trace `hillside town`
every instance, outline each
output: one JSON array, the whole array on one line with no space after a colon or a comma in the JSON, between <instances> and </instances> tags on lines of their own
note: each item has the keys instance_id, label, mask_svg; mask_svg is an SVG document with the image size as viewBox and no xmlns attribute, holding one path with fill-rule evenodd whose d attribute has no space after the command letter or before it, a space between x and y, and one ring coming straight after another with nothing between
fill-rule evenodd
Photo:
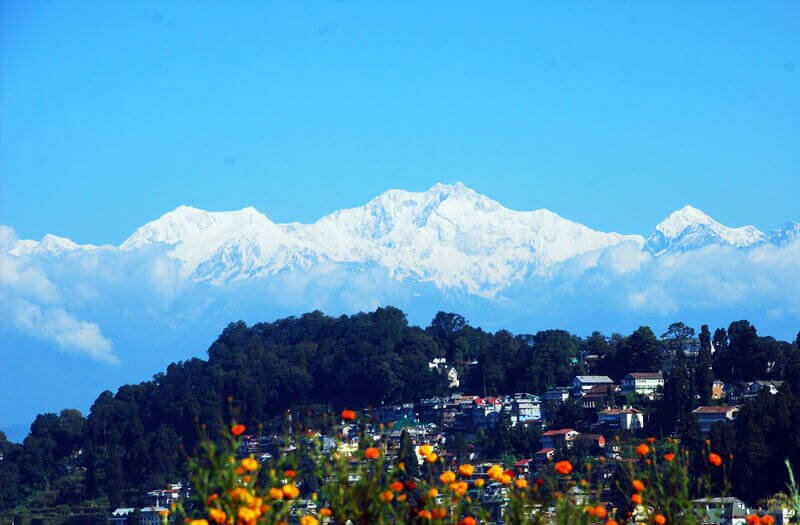
<instances>
[{"instance_id":1,"label":"hillside town","mask_svg":"<svg viewBox=\"0 0 800 525\"><path fill-rule=\"evenodd\" d=\"M298 435L292 431L292 413L287 411L287 434L243 434L237 456L254 457L264 464L296 450L299 439L311 437L319 440L324 454L340 453L356 460L361 440L367 439L381 449L388 459L397 458L405 438L411 441L415 451L429 445L447 466L466 461L475 466L475 479L488 479L487 473L497 459L481 447L482 437L502 429L526 429L536 440L534 454L502 465L532 483L538 478L547 476L554 462L565 458L597 464L593 474L603 481L612 480L617 460L624 460L623 447L643 438L656 401L662 397L665 373L630 371L617 384L607 375L575 375L570 384L550 388L542 396L521 392L500 396L484 396L460 392L459 373L442 358L435 358L428 366L441 374L451 392L410 403L364 407L358 422L341 421L326 433L320 431ZM733 426L742 403L764 392L776 395L783 382L770 379L729 383L714 380L710 404L692 410L703 436L707 436L714 425ZM706 515L705 524L745 525L747 515L756 511L773 517L777 525L789 524L794 514L784 505L754 509L735 496L695 499L694 504ZM160 523L173 504L189 495L190 487L180 482L142 494L143 507L116 508L109 518L109 523L137 523L148 525ZM502 523L505 488L495 483L487 483L475 495L485 504L494 505L497 523ZM297 516L316 513L316 504L308 499L298 499L294 505L292 523L299 523ZM558 425L566 406L578 407L581 415L569 426ZM614 487L610 482L603 494L609 513L614 507ZM580 502L583 495L577 486L570 495ZM593 355L581 356L585 362L592 363ZM421 466L424 458L417 456Z\"/></svg>"}]
</instances>

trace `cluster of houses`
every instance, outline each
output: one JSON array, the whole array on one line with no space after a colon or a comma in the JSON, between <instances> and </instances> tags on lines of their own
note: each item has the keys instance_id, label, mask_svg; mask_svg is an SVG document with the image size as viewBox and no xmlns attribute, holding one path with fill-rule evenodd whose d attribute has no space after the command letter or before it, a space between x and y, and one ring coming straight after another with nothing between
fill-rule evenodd
<instances>
[{"instance_id":1,"label":"cluster of houses","mask_svg":"<svg viewBox=\"0 0 800 525\"><path fill-rule=\"evenodd\" d=\"M629 372L617 384L606 375L576 375L569 385L551 388L541 395L521 392L503 396L483 396L458 393L419 400L415 403L385 405L365 410L366 417L357 423L342 422L336 429L336 437L320 435L323 453L337 450L340 454L357 456L360 437L365 433L390 454L399 449L403 434L407 433L416 447L426 444L434 445L446 461L454 459L448 448L455 434L469 436L495 427L502 414L507 416L512 426L534 426L541 431L539 448L532 458L520 458L513 467L520 475L531 476L563 453L577 447L593 456L618 457L620 453L618 441L605 438L623 432L634 433L645 426L646 414L636 405L643 399L656 400L663 392L664 378L661 372ZM713 405L701 406L694 410L703 433L707 434L715 423L732 424L735 420L741 402L764 391L776 394L781 385L780 381L753 381L730 384L714 383L712 393ZM243 437L239 456L252 455L263 462L295 450L293 437L263 435ZM181 484L174 484L165 489L148 492L145 496L145 506L138 510L141 525L161 523L160 513L188 492ZM560 406L570 400L597 417L590 421L577 421L574 428L555 428L553 422ZM726 523L743 523L746 506L734 498L724 498L715 503L703 502L728 517ZM449 367L443 358L429 364L445 376L452 391L459 388L459 380L455 368ZM121 508L114 511L108 521L127 524L135 508ZM468 457L476 464L476 477L491 465L481 463L481 451L473 447Z\"/></svg>"},{"instance_id":2,"label":"cluster of houses","mask_svg":"<svg viewBox=\"0 0 800 525\"><path fill-rule=\"evenodd\" d=\"M173 503L177 503L179 499L188 497L189 491L187 487L180 483L168 484L165 489L159 489L147 492L144 496L144 507L132 507L118 508L113 511L108 519L110 524L124 525L128 524L135 515L138 514L140 525L162 525L162 512L167 511Z\"/></svg>"}]
</instances>

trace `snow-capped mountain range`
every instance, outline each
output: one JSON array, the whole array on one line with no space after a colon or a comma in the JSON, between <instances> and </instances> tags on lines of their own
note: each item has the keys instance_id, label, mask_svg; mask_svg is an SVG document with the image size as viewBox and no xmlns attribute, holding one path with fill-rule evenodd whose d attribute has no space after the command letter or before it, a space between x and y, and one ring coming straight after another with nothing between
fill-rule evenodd
<instances>
[{"instance_id":1,"label":"snow-capped mountain range","mask_svg":"<svg viewBox=\"0 0 800 525\"><path fill-rule=\"evenodd\" d=\"M396 281L411 279L432 283L440 289L454 289L487 296L530 277L547 277L572 257L630 242L653 257L717 244L743 248L769 243L783 245L800 240L800 223L790 223L768 235L751 226L733 228L722 225L691 205L675 211L655 227L649 237L597 231L564 218L548 210L513 211L459 183L453 185L437 184L425 192L388 190L360 207L336 211L310 224L293 223L277 224L252 207L226 212L210 212L183 205L138 229L118 247L79 245L65 238L47 234L41 241L18 240L9 252L13 255L45 254L62 255L70 252L103 249L134 251L159 243L169 246L169 256L180 263L181 277L217 285L236 280L265 277L287 270L307 270L324 263L383 266Z\"/></svg>"}]
</instances>

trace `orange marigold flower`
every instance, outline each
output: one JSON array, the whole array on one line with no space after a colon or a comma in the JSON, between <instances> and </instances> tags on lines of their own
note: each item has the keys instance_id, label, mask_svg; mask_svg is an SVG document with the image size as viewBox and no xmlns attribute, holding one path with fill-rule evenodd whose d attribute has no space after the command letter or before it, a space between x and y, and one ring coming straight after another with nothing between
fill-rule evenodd
<instances>
[{"instance_id":1,"label":"orange marigold flower","mask_svg":"<svg viewBox=\"0 0 800 525\"><path fill-rule=\"evenodd\" d=\"M436 453L432 452L425 456L425 461L429 463L434 463L438 460L438 456Z\"/></svg>"},{"instance_id":2,"label":"orange marigold flower","mask_svg":"<svg viewBox=\"0 0 800 525\"><path fill-rule=\"evenodd\" d=\"M356 419L356 415L355 411L347 409L346 409L341 412L341 419L351 421Z\"/></svg>"},{"instance_id":3,"label":"orange marigold flower","mask_svg":"<svg viewBox=\"0 0 800 525\"><path fill-rule=\"evenodd\" d=\"M523 489L527 488L528 485L526 480L522 478L518 478L515 482L515 486L519 489Z\"/></svg>"},{"instance_id":4,"label":"orange marigold flower","mask_svg":"<svg viewBox=\"0 0 800 525\"><path fill-rule=\"evenodd\" d=\"M437 508L432 511L432 517L435 519L442 519L446 517L447 515L447 511L445 508L441 507Z\"/></svg>"},{"instance_id":5,"label":"orange marigold flower","mask_svg":"<svg viewBox=\"0 0 800 525\"><path fill-rule=\"evenodd\" d=\"M555 471L559 474L564 475L568 475L572 472L573 468L572 464L568 460L563 460L555 463Z\"/></svg>"},{"instance_id":6,"label":"orange marigold flower","mask_svg":"<svg viewBox=\"0 0 800 525\"><path fill-rule=\"evenodd\" d=\"M241 460L241 465L244 470L251 471L256 471L259 467L258 463L253 457L248 457Z\"/></svg>"},{"instance_id":7,"label":"orange marigold flower","mask_svg":"<svg viewBox=\"0 0 800 525\"><path fill-rule=\"evenodd\" d=\"M300 524L303 525L318 525L318 520L314 516L308 515L304 515L300 520Z\"/></svg>"},{"instance_id":8,"label":"orange marigold flower","mask_svg":"<svg viewBox=\"0 0 800 525\"><path fill-rule=\"evenodd\" d=\"M432 519L432 515L430 511L426 510L422 510L417 513L417 517L421 519L431 520Z\"/></svg>"},{"instance_id":9,"label":"orange marigold flower","mask_svg":"<svg viewBox=\"0 0 800 525\"><path fill-rule=\"evenodd\" d=\"M252 479L253 478L249 475L246 475L242 477L242 480L246 483L250 483Z\"/></svg>"},{"instance_id":10,"label":"orange marigold flower","mask_svg":"<svg viewBox=\"0 0 800 525\"><path fill-rule=\"evenodd\" d=\"M654 521L656 525L665 525L666 521L666 518L661 514L656 514L654 517Z\"/></svg>"},{"instance_id":11,"label":"orange marigold flower","mask_svg":"<svg viewBox=\"0 0 800 525\"><path fill-rule=\"evenodd\" d=\"M169 511L167 510L161 510L159 513L160 516L165 517L169 515Z\"/></svg>"},{"instance_id":12,"label":"orange marigold flower","mask_svg":"<svg viewBox=\"0 0 800 525\"><path fill-rule=\"evenodd\" d=\"M296 477L296 473L294 470L290 469L289 469L284 472L284 476L289 479L292 479Z\"/></svg>"},{"instance_id":13,"label":"orange marigold flower","mask_svg":"<svg viewBox=\"0 0 800 525\"><path fill-rule=\"evenodd\" d=\"M244 471L243 467L239 466L237 466L235 470L235 473L237 476L241 476L244 472Z\"/></svg>"},{"instance_id":14,"label":"orange marigold flower","mask_svg":"<svg viewBox=\"0 0 800 525\"><path fill-rule=\"evenodd\" d=\"M746 520L748 525L759 525L760 521L760 518L755 514L751 514L747 515Z\"/></svg>"},{"instance_id":15,"label":"orange marigold flower","mask_svg":"<svg viewBox=\"0 0 800 525\"><path fill-rule=\"evenodd\" d=\"M771 515L765 515L761 517L760 521L760 525L774 525L775 520L773 516Z\"/></svg>"},{"instance_id":16,"label":"orange marigold flower","mask_svg":"<svg viewBox=\"0 0 800 525\"><path fill-rule=\"evenodd\" d=\"M387 490L385 491L384 491L380 494L380 498L382 502L387 503L391 501L394 497L393 491Z\"/></svg>"},{"instance_id":17,"label":"orange marigold flower","mask_svg":"<svg viewBox=\"0 0 800 525\"><path fill-rule=\"evenodd\" d=\"M634 479L632 483L633 489L637 492L641 492L643 491L645 487L643 482L637 479Z\"/></svg>"},{"instance_id":18,"label":"orange marigold flower","mask_svg":"<svg viewBox=\"0 0 800 525\"><path fill-rule=\"evenodd\" d=\"M497 479L502 478L501 477L503 473L502 467L498 465L494 465L488 469L487 474L489 478L497 480Z\"/></svg>"},{"instance_id":19,"label":"orange marigold flower","mask_svg":"<svg viewBox=\"0 0 800 525\"><path fill-rule=\"evenodd\" d=\"M400 494L397 499L398 499L398 501L402 502L406 501L407 497L406 494Z\"/></svg>"},{"instance_id":20,"label":"orange marigold flower","mask_svg":"<svg viewBox=\"0 0 800 525\"><path fill-rule=\"evenodd\" d=\"M424 444L426 445L421 445L418 449L418 454L423 457L424 457L428 455L432 452L432 448L430 445Z\"/></svg>"},{"instance_id":21,"label":"orange marigold flower","mask_svg":"<svg viewBox=\"0 0 800 525\"><path fill-rule=\"evenodd\" d=\"M713 465L717 467L721 466L722 462L722 457L715 453L709 453L708 458L708 462Z\"/></svg>"},{"instance_id":22,"label":"orange marigold flower","mask_svg":"<svg viewBox=\"0 0 800 525\"><path fill-rule=\"evenodd\" d=\"M630 499L634 504L639 505L642 503L642 499L641 495L637 493L638 494L633 494Z\"/></svg>"},{"instance_id":23,"label":"orange marigold flower","mask_svg":"<svg viewBox=\"0 0 800 525\"><path fill-rule=\"evenodd\" d=\"M656 439L655 437L650 437L646 440L651 444L655 443Z\"/></svg>"},{"instance_id":24,"label":"orange marigold flower","mask_svg":"<svg viewBox=\"0 0 800 525\"><path fill-rule=\"evenodd\" d=\"M438 489L434 488L431 488L427 493L427 495L429 499L433 499L437 497L439 493Z\"/></svg>"},{"instance_id":25,"label":"orange marigold flower","mask_svg":"<svg viewBox=\"0 0 800 525\"><path fill-rule=\"evenodd\" d=\"M403 490L404 487L402 482L398 481L393 483L390 486L391 490L398 492Z\"/></svg>"},{"instance_id":26,"label":"orange marigold flower","mask_svg":"<svg viewBox=\"0 0 800 525\"><path fill-rule=\"evenodd\" d=\"M647 444L643 443L637 447L636 451L639 456L642 457L646 456L650 452L650 448Z\"/></svg>"},{"instance_id":27,"label":"orange marigold flower","mask_svg":"<svg viewBox=\"0 0 800 525\"><path fill-rule=\"evenodd\" d=\"M463 518L459 521L459 525L476 525L476 519L470 516L468 516Z\"/></svg>"},{"instance_id":28,"label":"orange marigold flower","mask_svg":"<svg viewBox=\"0 0 800 525\"><path fill-rule=\"evenodd\" d=\"M203 519L195 519L188 521L189 525L209 525L207 520Z\"/></svg>"},{"instance_id":29,"label":"orange marigold flower","mask_svg":"<svg viewBox=\"0 0 800 525\"><path fill-rule=\"evenodd\" d=\"M602 519L606 517L607 513L607 511L605 507L600 505L595 507L594 511L594 515Z\"/></svg>"},{"instance_id":30,"label":"orange marigold flower","mask_svg":"<svg viewBox=\"0 0 800 525\"><path fill-rule=\"evenodd\" d=\"M326 517L330 517L332 514L332 513L331 509L327 508L321 508L319 512L320 516Z\"/></svg>"},{"instance_id":31,"label":"orange marigold flower","mask_svg":"<svg viewBox=\"0 0 800 525\"><path fill-rule=\"evenodd\" d=\"M238 436L244 433L246 429L245 425L240 424L236 424L238 425L234 425L231 429L231 433L235 436Z\"/></svg>"},{"instance_id":32,"label":"orange marigold flower","mask_svg":"<svg viewBox=\"0 0 800 525\"><path fill-rule=\"evenodd\" d=\"M442 484L447 485L455 481L456 477L455 473L449 470L444 472L439 476L439 478Z\"/></svg>"},{"instance_id":33,"label":"orange marigold flower","mask_svg":"<svg viewBox=\"0 0 800 525\"><path fill-rule=\"evenodd\" d=\"M283 499L283 491L280 489L274 487L269 489L269 497L275 500L279 500Z\"/></svg>"},{"instance_id":34,"label":"orange marigold flower","mask_svg":"<svg viewBox=\"0 0 800 525\"><path fill-rule=\"evenodd\" d=\"M612 519L610 519L606 521L605 525L618 525L618 522Z\"/></svg>"},{"instance_id":35,"label":"orange marigold flower","mask_svg":"<svg viewBox=\"0 0 800 525\"><path fill-rule=\"evenodd\" d=\"M474 486L478 488L482 488L484 486L485 482L486 481L482 478L479 478L474 481Z\"/></svg>"},{"instance_id":36,"label":"orange marigold flower","mask_svg":"<svg viewBox=\"0 0 800 525\"><path fill-rule=\"evenodd\" d=\"M299 490L295 485L289 484L285 484L281 489L285 498L288 499L292 499L296 498L299 494Z\"/></svg>"},{"instance_id":37,"label":"orange marigold flower","mask_svg":"<svg viewBox=\"0 0 800 525\"><path fill-rule=\"evenodd\" d=\"M213 493L207 498L206 503L207 506L210 506L212 502L219 498L219 494L215 493Z\"/></svg>"},{"instance_id":38,"label":"orange marigold flower","mask_svg":"<svg viewBox=\"0 0 800 525\"><path fill-rule=\"evenodd\" d=\"M466 477L470 477L472 476L474 472L474 468L472 465L468 464L463 464L459 466L458 470L461 475Z\"/></svg>"},{"instance_id":39,"label":"orange marigold flower","mask_svg":"<svg viewBox=\"0 0 800 525\"><path fill-rule=\"evenodd\" d=\"M461 496L465 495L468 489L468 485L465 481L460 481L450 485L450 488L456 495Z\"/></svg>"},{"instance_id":40,"label":"orange marigold flower","mask_svg":"<svg viewBox=\"0 0 800 525\"><path fill-rule=\"evenodd\" d=\"M213 508L209 510L209 517L214 523L218 524L222 524L226 522L227 516L225 512L219 509Z\"/></svg>"},{"instance_id":41,"label":"orange marigold flower","mask_svg":"<svg viewBox=\"0 0 800 525\"><path fill-rule=\"evenodd\" d=\"M379 458L380 454L380 452L377 448L373 447L370 447L365 450L365 457L369 459L375 459Z\"/></svg>"},{"instance_id":42,"label":"orange marigold flower","mask_svg":"<svg viewBox=\"0 0 800 525\"><path fill-rule=\"evenodd\" d=\"M675 458L675 454L673 453L668 453L663 456L666 461L669 462L673 461Z\"/></svg>"},{"instance_id":43,"label":"orange marigold flower","mask_svg":"<svg viewBox=\"0 0 800 525\"><path fill-rule=\"evenodd\" d=\"M249 508L245 507L240 507L238 511L237 517L240 523L247 525L251 525L255 523L257 516L255 511Z\"/></svg>"},{"instance_id":44,"label":"orange marigold flower","mask_svg":"<svg viewBox=\"0 0 800 525\"><path fill-rule=\"evenodd\" d=\"M584 509L585 512L591 516L594 516L595 512L595 507L591 506L586 506Z\"/></svg>"}]
</instances>

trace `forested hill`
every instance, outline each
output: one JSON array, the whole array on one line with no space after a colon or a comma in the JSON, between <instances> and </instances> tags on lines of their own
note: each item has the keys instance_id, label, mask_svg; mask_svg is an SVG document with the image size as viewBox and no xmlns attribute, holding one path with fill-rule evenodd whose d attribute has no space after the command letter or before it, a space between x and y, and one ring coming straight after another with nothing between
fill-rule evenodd
<instances>
[{"instance_id":1,"label":"forested hill","mask_svg":"<svg viewBox=\"0 0 800 525\"><path fill-rule=\"evenodd\" d=\"M10 444L0 432L0 510L26 506L72 505L94 498L108 498L112 507L131 502L141 491L181 477L184 461L180 447L190 452L198 441L198 424L205 423L213 434L229 418L229 398L238 406L238 419L251 427L276 421L289 408L302 416L307 410L357 408L384 403L411 402L448 391L443 376L428 368L430 359L443 356L461 372L461 391L479 394L500 394L518 392L542 393L549 387L569 384L574 374L585 372L579 356L582 350L602 357L594 373L608 374L617 381L630 370L649 371L659 368L662 344L684 336L691 330L678 323L659 340L649 327L641 327L628 336L593 334L585 339L561 330L549 330L530 335L515 335L505 331L491 333L469 326L461 315L439 313L427 329L408 325L404 312L388 306L372 312L334 318L318 312L248 327L244 322L230 324L208 350L208 358L175 363L149 381L100 394L86 418L74 410L38 416L22 446ZM795 344L758 336L748 321L738 321L714 334L716 374L727 379L788 379L800 389L800 353Z\"/></svg>"}]
</instances>

